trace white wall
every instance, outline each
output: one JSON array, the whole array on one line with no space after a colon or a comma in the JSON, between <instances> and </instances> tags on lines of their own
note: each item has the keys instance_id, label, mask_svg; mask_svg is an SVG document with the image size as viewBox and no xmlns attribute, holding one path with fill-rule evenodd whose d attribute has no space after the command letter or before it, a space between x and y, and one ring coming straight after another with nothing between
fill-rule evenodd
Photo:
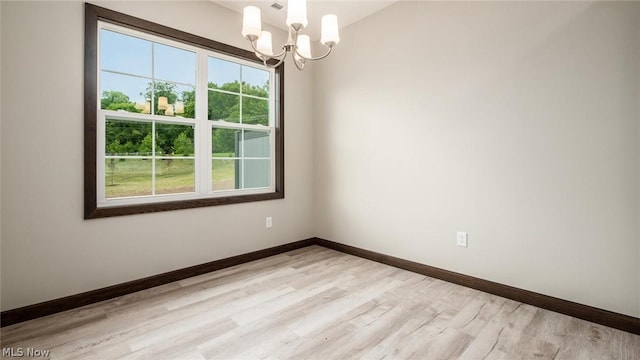
<instances>
[{"instance_id":1,"label":"white wall","mask_svg":"<svg viewBox=\"0 0 640 360\"><path fill-rule=\"evenodd\" d=\"M399 2L345 29L341 43L332 56L317 65L315 74L316 236L630 315L640 317L640 148L640 2ZM455 246L455 231L469 232L469 248Z\"/></svg>"},{"instance_id":2,"label":"white wall","mask_svg":"<svg viewBox=\"0 0 640 360\"><path fill-rule=\"evenodd\" d=\"M3 2L1 15L2 129L1 133L2 189L2 311L260 249L307 238L313 236L312 205L313 164L312 133L311 98L312 73L301 73L288 66L286 72L286 179L286 199L280 200L83 221L83 58L84 6L82 2ZM185 2L163 2L153 4L146 2L107 2L100 5L239 47L249 47L241 35L241 15L207 1ZM265 216L273 216L274 228L265 230ZM283 42L285 33L278 32L273 36Z\"/></svg>"}]
</instances>

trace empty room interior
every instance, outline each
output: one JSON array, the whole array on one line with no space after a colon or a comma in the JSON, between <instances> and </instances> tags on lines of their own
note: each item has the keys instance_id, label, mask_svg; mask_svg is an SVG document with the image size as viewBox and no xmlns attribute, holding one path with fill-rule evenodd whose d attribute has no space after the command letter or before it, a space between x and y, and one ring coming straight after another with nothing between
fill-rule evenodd
<instances>
[{"instance_id":1,"label":"empty room interior","mask_svg":"<svg viewBox=\"0 0 640 360\"><path fill-rule=\"evenodd\" d=\"M0 140L1 341L3 358L105 359L640 359L640 1L315 1L72 1L0 1Z\"/></svg>"}]
</instances>

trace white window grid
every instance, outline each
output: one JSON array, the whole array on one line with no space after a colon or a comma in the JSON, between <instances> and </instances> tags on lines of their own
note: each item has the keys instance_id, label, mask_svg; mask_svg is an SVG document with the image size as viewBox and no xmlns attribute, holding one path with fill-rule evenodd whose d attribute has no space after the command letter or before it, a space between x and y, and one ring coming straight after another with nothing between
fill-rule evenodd
<instances>
[{"instance_id":1,"label":"white window grid","mask_svg":"<svg viewBox=\"0 0 640 360\"><path fill-rule=\"evenodd\" d=\"M275 192L275 71L250 62L223 54L123 27L106 22L98 21L98 35L104 29L189 51L196 53L197 58L195 96L196 106L194 119L150 114L132 113L124 111L102 110L100 104L100 95L97 100L97 162L97 204L99 208L139 204L157 203L169 201L173 201L268 193ZM106 172L105 159L114 158L125 158L121 156L107 156L105 152L106 119L151 123L153 144L155 144L155 127L156 123L191 125L194 129L194 156L168 157L155 155L155 146L152 146L152 156L127 156L126 159L149 158L193 159L195 163L195 192L189 193L155 194L155 161L152 162L152 195L111 198L106 198ZM269 71L269 97L265 98L242 93L242 86L240 86L240 94L228 92L240 96L240 113L242 118L242 96L269 100L269 126L239 123L208 119L207 91L219 91L208 87L208 57L213 57L247 66ZM270 157L269 186L258 188L220 190L214 191L212 187L212 128L223 128L241 130L263 131L269 133ZM98 73L102 72L100 50L100 35L98 41ZM238 159L242 160L265 159L264 157L245 157L243 152L240 157L223 159ZM113 71L109 72L125 75L134 76L150 80L148 77ZM98 95L100 90L100 77L98 74L97 89ZM184 86L193 86L174 81L166 81ZM155 108L152 97L151 109ZM161 79L154 79L158 81L165 81ZM243 165L240 171L244 171Z\"/></svg>"}]
</instances>

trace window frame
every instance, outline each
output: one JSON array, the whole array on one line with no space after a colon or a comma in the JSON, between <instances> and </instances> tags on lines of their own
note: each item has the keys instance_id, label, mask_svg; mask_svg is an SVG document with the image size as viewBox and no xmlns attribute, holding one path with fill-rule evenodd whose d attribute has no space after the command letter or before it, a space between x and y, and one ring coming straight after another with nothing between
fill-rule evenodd
<instances>
[{"instance_id":1,"label":"window frame","mask_svg":"<svg viewBox=\"0 0 640 360\"><path fill-rule=\"evenodd\" d=\"M98 201L98 185L101 183L98 178L99 132L98 116L106 111L99 110L97 105L99 101L97 84L99 75L98 62L98 40L99 22L112 24L189 46L194 46L221 56L234 58L255 64L259 67L262 63L252 52L158 24L91 4L85 3L85 43L84 66L84 217L86 219L136 214L230 204L277 199L284 198L284 63L275 68L274 79L274 112L272 154L275 166L272 176L273 191L244 194L235 194L227 195L223 192L207 195L197 194L181 199L165 201L159 197L145 197L146 202L104 207ZM123 114L125 118L132 114ZM212 123L211 128L218 127Z\"/></svg>"}]
</instances>

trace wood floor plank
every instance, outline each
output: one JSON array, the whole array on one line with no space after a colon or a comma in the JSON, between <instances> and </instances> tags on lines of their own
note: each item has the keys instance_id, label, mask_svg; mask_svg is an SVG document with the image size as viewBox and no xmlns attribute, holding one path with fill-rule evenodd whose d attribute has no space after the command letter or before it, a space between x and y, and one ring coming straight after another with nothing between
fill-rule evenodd
<instances>
[{"instance_id":1,"label":"wood floor plank","mask_svg":"<svg viewBox=\"0 0 640 360\"><path fill-rule=\"evenodd\" d=\"M50 359L155 359L205 360L210 359L422 359L504 360L525 359L573 360L587 359L640 360L640 336L563 315L317 246L312 246L281 254L57 314L1 328L0 339L3 348L19 347L51 350Z\"/></svg>"}]
</instances>

